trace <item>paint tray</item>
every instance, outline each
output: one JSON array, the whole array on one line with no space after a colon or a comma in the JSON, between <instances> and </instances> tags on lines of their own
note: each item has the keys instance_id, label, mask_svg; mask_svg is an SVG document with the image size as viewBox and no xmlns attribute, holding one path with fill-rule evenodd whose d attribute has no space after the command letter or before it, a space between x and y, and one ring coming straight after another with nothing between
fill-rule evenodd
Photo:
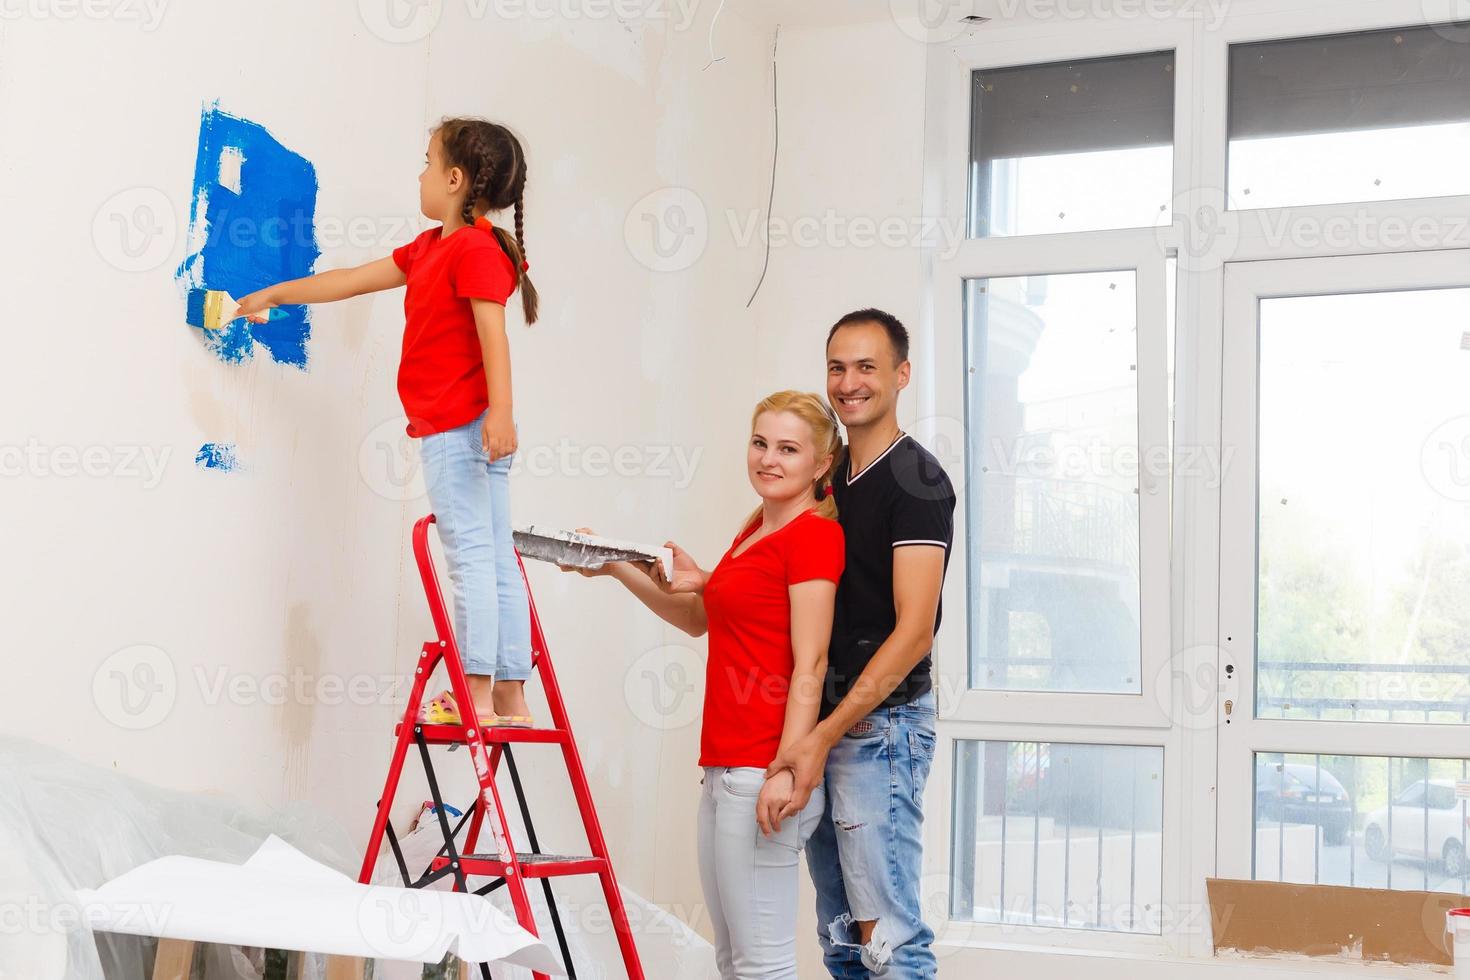
<instances>
[{"instance_id":1,"label":"paint tray","mask_svg":"<svg viewBox=\"0 0 1470 980\"><path fill-rule=\"evenodd\" d=\"M561 566L592 569L600 568L607 563L624 561L650 563L656 561L662 562L666 578L672 578L672 549L654 546L572 531L557 530L529 525L514 531L514 544L523 557L549 562Z\"/></svg>"}]
</instances>

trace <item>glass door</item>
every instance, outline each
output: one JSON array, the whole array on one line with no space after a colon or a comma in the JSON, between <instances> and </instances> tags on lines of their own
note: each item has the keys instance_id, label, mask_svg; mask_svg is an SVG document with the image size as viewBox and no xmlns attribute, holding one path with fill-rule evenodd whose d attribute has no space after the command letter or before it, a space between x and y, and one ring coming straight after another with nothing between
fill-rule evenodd
<instances>
[{"instance_id":1,"label":"glass door","mask_svg":"<svg viewBox=\"0 0 1470 980\"><path fill-rule=\"evenodd\" d=\"M1470 482L1470 257L1464 250L1241 263L1227 266L1225 281L1222 440L1227 465L1222 486L1220 644L1224 685L1219 721L1219 873L1227 877L1367 887L1465 891L1470 827Z\"/></svg>"}]
</instances>

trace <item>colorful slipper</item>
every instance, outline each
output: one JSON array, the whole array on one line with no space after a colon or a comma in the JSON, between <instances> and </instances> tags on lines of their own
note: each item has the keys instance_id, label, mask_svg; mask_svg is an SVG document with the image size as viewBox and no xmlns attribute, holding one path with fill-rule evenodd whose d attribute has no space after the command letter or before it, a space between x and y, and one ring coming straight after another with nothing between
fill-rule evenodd
<instances>
[{"instance_id":1,"label":"colorful slipper","mask_svg":"<svg viewBox=\"0 0 1470 980\"><path fill-rule=\"evenodd\" d=\"M461 717L451 692L446 690L439 693L420 709L419 716L420 722L430 724L461 725ZM489 726L496 723L496 716L479 718L481 726Z\"/></svg>"},{"instance_id":2,"label":"colorful slipper","mask_svg":"<svg viewBox=\"0 0 1470 980\"><path fill-rule=\"evenodd\" d=\"M421 706L418 716L418 720L423 723L434 724L458 724L459 716L450 692L446 690L430 699L427 703Z\"/></svg>"},{"instance_id":3,"label":"colorful slipper","mask_svg":"<svg viewBox=\"0 0 1470 980\"><path fill-rule=\"evenodd\" d=\"M532 715L497 715L491 721L485 722L487 727L534 728L534 720Z\"/></svg>"}]
</instances>

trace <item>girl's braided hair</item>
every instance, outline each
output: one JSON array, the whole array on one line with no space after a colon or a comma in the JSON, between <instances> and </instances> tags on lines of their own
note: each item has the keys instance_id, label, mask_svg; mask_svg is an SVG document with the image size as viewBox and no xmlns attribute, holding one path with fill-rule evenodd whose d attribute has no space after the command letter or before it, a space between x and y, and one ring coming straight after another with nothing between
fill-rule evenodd
<instances>
[{"instance_id":1,"label":"girl's braided hair","mask_svg":"<svg viewBox=\"0 0 1470 980\"><path fill-rule=\"evenodd\" d=\"M525 189L527 170L524 151L517 137L506 127L480 119L466 118L444 118L435 130L440 139L446 166L461 168L469 187L460 216L467 225L474 224L476 204L492 212L514 207L514 235L496 225L493 233L515 267L525 320L528 325L536 322L539 296L528 275L524 237Z\"/></svg>"}]
</instances>

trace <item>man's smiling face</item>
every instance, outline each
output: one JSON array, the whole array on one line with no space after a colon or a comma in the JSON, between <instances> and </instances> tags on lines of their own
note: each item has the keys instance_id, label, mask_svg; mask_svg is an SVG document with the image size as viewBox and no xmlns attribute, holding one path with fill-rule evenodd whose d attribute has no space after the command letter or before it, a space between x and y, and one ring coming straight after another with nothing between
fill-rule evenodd
<instances>
[{"instance_id":1,"label":"man's smiling face","mask_svg":"<svg viewBox=\"0 0 1470 980\"><path fill-rule=\"evenodd\" d=\"M898 362L886 330L877 322L865 321L844 325L832 336L827 349L827 396L841 422L848 428L870 425L896 413L897 394L909 383L910 366L907 361Z\"/></svg>"}]
</instances>

